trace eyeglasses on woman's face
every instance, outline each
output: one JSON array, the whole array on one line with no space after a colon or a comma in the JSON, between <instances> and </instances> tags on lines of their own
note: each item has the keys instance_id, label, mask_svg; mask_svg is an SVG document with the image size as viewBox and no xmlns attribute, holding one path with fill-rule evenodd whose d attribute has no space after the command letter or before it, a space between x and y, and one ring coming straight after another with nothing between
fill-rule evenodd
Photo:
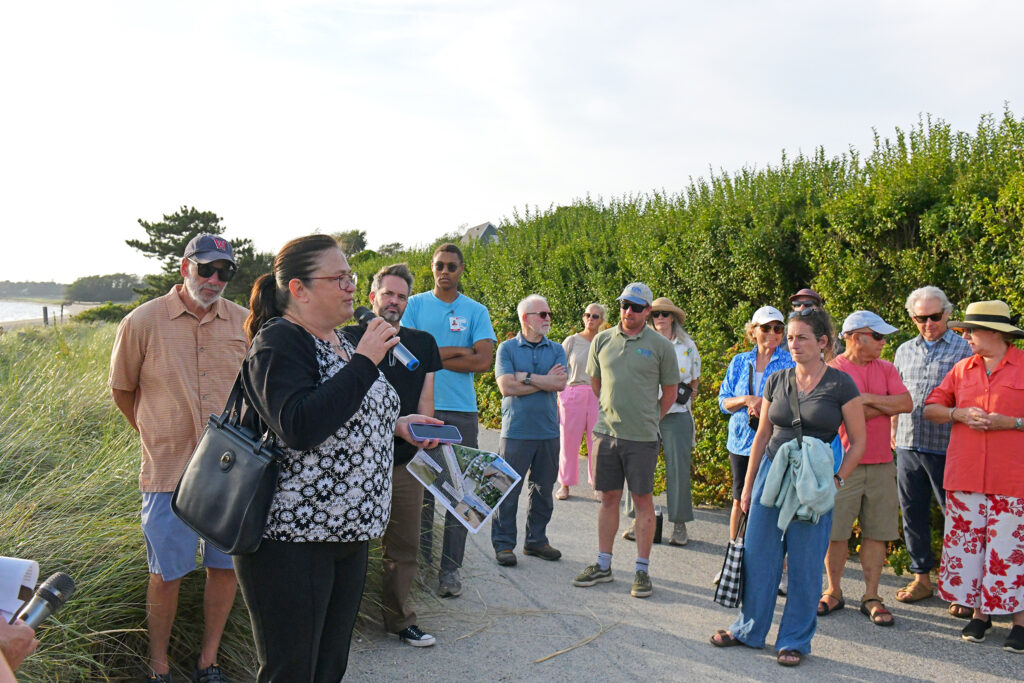
<instances>
[{"instance_id":1,"label":"eyeglasses on woman's face","mask_svg":"<svg viewBox=\"0 0 1024 683\"><path fill-rule=\"evenodd\" d=\"M779 322L774 322L758 325L763 333L769 333L782 334L785 329L783 324Z\"/></svg>"},{"instance_id":2,"label":"eyeglasses on woman's face","mask_svg":"<svg viewBox=\"0 0 1024 683\"><path fill-rule=\"evenodd\" d=\"M340 275L334 276L312 276L305 279L311 280L327 280L335 282L339 289L344 290L348 288L355 289L358 278L357 273L349 271Z\"/></svg>"},{"instance_id":3,"label":"eyeglasses on woman's face","mask_svg":"<svg viewBox=\"0 0 1024 683\"><path fill-rule=\"evenodd\" d=\"M652 311L652 317L655 318L668 317L672 317L673 313L669 311L662 311Z\"/></svg>"},{"instance_id":4,"label":"eyeglasses on woman's face","mask_svg":"<svg viewBox=\"0 0 1024 683\"><path fill-rule=\"evenodd\" d=\"M595 313L588 312L584 313L584 318L589 319L601 319L603 316L599 313Z\"/></svg>"}]
</instances>

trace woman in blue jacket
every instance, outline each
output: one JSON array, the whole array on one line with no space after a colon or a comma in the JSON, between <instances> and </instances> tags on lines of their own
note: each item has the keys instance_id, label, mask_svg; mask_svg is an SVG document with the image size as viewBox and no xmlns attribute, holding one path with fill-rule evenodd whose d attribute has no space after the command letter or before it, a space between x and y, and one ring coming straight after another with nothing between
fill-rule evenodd
<instances>
[{"instance_id":1,"label":"woman in blue jacket","mask_svg":"<svg viewBox=\"0 0 1024 683\"><path fill-rule=\"evenodd\" d=\"M746 476L748 460L761 408L761 399L767 379L772 373L795 366L788 351L780 346L785 333L785 318L779 310L770 305L757 309L746 327L747 338L755 344L755 349L737 354L732 360L720 388L718 400L721 411L730 415L727 446L730 456L733 504L730 521L730 539L735 539L740 512L740 500Z\"/></svg>"}]
</instances>

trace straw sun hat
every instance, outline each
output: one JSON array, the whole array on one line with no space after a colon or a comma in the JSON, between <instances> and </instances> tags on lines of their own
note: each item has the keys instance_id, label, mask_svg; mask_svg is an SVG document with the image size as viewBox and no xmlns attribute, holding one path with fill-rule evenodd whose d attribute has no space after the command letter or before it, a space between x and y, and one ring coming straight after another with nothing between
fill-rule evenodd
<instances>
[{"instance_id":1,"label":"straw sun hat","mask_svg":"<svg viewBox=\"0 0 1024 683\"><path fill-rule=\"evenodd\" d=\"M1016 326L1017 321L1016 317L1011 317L1008 305L1000 300L973 302L967 306L963 321L948 321L948 327L955 330L974 329L986 329L1006 333L1019 338L1024 338L1024 331Z\"/></svg>"}]
</instances>

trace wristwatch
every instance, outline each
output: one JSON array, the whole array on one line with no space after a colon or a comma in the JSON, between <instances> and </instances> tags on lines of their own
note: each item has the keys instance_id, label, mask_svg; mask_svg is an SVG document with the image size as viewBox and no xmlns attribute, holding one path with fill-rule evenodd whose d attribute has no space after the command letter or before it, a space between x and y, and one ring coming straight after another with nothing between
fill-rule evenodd
<instances>
[{"instance_id":1,"label":"wristwatch","mask_svg":"<svg viewBox=\"0 0 1024 683\"><path fill-rule=\"evenodd\" d=\"M1014 429L1019 431L1024 429L1024 418L1020 417L1015 418Z\"/></svg>"},{"instance_id":2,"label":"wristwatch","mask_svg":"<svg viewBox=\"0 0 1024 683\"><path fill-rule=\"evenodd\" d=\"M834 474L834 478L838 484L840 488L844 486L845 482L843 478L837 474Z\"/></svg>"},{"instance_id":3,"label":"wristwatch","mask_svg":"<svg viewBox=\"0 0 1024 683\"><path fill-rule=\"evenodd\" d=\"M523 378L523 383L528 386L532 385L532 378L531 380L532 373L528 372L527 373L524 379Z\"/></svg>"}]
</instances>

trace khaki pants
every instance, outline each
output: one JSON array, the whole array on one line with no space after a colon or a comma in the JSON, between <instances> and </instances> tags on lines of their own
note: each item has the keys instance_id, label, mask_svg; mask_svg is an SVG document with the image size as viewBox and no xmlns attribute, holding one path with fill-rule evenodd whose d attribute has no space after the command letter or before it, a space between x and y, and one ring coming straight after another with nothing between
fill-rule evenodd
<instances>
[{"instance_id":1,"label":"khaki pants","mask_svg":"<svg viewBox=\"0 0 1024 683\"><path fill-rule=\"evenodd\" d=\"M408 604L411 588L418 571L417 553L419 548L420 523L423 500L423 487L408 471L404 465L394 467L391 515L382 543L383 557L382 610L386 631L394 633L416 623L416 612Z\"/></svg>"}]
</instances>

